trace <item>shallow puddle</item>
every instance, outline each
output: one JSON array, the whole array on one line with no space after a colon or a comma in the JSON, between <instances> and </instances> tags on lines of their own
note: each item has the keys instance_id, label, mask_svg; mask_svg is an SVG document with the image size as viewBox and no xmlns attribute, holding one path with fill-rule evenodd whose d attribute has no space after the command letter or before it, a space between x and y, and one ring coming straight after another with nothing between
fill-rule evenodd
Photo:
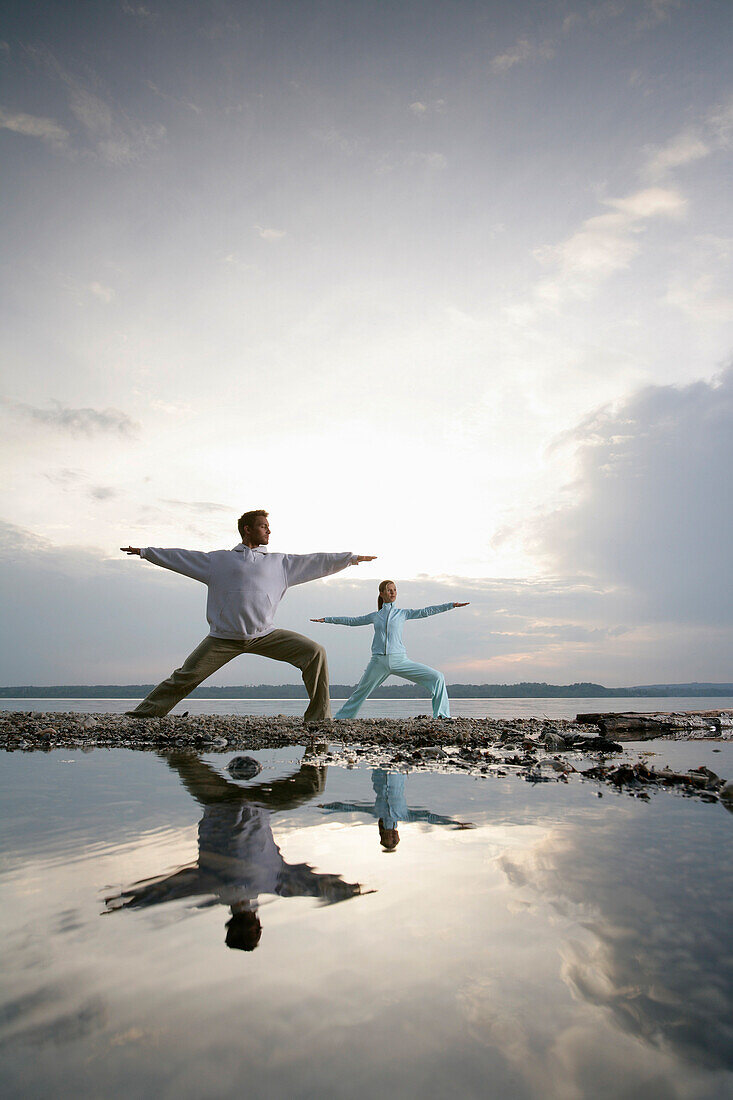
<instances>
[{"instance_id":1,"label":"shallow puddle","mask_svg":"<svg viewBox=\"0 0 733 1100\"><path fill-rule=\"evenodd\" d=\"M527 785L522 779L314 767L292 749L254 753L264 770L250 782L236 782L225 771L232 754L203 757L113 751L6 754L2 771L2 946L4 982L0 1029L6 1095L216 1097L257 1094L268 1097L625 1097L722 1097L733 1090L732 816L723 809L662 791L647 803L585 783ZM715 762L731 761L728 744Z\"/></svg>"}]
</instances>

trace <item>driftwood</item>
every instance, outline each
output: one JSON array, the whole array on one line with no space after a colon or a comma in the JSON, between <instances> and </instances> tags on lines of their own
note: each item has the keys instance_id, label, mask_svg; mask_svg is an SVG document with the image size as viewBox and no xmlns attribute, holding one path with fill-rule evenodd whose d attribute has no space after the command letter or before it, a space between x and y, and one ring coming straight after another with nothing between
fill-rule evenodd
<instances>
[{"instance_id":1,"label":"driftwood","mask_svg":"<svg viewBox=\"0 0 733 1100\"><path fill-rule=\"evenodd\" d=\"M733 737L733 710L711 710L695 712L665 712L585 713L577 715L576 720L580 725L596 725L603 735L612 737L619 741L634 741L669 736L699 738Z\"/></svg>"}]
</instances>

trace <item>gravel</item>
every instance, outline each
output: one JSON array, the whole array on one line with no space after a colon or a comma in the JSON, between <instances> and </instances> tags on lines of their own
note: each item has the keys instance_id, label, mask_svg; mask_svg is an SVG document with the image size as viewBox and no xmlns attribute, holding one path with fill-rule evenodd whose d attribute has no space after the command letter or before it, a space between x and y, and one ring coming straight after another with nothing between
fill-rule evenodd
<instances>
[{"instance_id":1,"label":"gravel","mask_svg":"<svg viewBox=\"0 0 733 1100\"><path fill-rule=\"evenodd\" d=\"M184 715L145 720L112 713L44 712L0 712L0 750L29 752L68 748L90 751L97 748L119 748L165 752L225 753L305 745L308 759L315 765L378 766L399 770L461 771L481 776L515 774L529 782L566 782L575 777L588 779L639 798L649 798L648 790L674 788L685 795L733 808L730 783L701 767L682 774L653 769L641 763L617 764L623 747L591 726L568 720L471 718L433 719L430 715L398 720L385 718L343 720L307 730L300 718L286 716Z\"/></svg>"}]
</instances>

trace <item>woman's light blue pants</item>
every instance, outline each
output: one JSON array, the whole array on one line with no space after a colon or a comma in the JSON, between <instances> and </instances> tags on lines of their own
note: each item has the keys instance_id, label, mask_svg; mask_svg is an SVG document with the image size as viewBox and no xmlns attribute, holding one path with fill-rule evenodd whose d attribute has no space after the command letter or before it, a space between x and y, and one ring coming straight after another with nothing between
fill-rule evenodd
<instances>
[{"instance_id":1,"label":"woman's light blue pants","mask_svg":"<svg viewBox=\"0 0 733 1100\"><path fill-rule=\"evenodd\" d=\"M432 668L412 661L404 655L391 655L372 655L372 657L352 695L335 715L335 719L350 718L355 717L363 703L375 689L379 686L392 674L429 688L432 694L433 717L450 717L449 700L443 674Z\"/></svg>"}]
</instances>

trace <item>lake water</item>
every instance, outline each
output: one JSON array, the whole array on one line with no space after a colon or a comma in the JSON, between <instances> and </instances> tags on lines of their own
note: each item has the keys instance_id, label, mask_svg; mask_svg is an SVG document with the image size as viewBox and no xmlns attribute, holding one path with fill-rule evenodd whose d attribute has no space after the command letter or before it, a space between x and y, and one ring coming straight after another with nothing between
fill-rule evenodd
<instances>
[{"instance_id":1,"label":"lake water","mask_svg":"<svg viewBox=\"0 0 733 1100\"><path fill-rule=\"evenodd\" d=\"M529 784L519 779L313 767L296 748L255 753L264 771L250 783L234 783L225 772L232 753L202 757L107 750L3 754L0 775L0 947L4 977L0 1019L4 1096L219 1098L527 1098L567 1100L631 1097L715 1100L733 1094L733 871L730 852L733 816L724 809L663 790L646 803L589 782ZM667 743L652 748L676 767L706 764L731 779L733 744Z\"/></svg>"},{"instance_id":2,"label":"lake water","mask_svg":"<svg viewBox=\"0 0 733 1100\"><path fill-rule=\"evenodd\" d=\"M525 717L574 718L578 713L639 711L643 712L717 710L733 708L733 697L636 698L632 697L607 698L542 699L534 698L496 699L451 699L451 714L458 717L520 718ZM301 716L307 704L306 699L192 699L188 698L173 709L173 716L188 711L192 714L274 715ZM23 699L0 699L0 710L64 711L122 713L137 706L138 700L107 698ZM406 718L430 712L430 699L371 699L366 701L359 714L360 718ZM333 699L333 711L340 705Z\"/></svg>"}]
</instances>

